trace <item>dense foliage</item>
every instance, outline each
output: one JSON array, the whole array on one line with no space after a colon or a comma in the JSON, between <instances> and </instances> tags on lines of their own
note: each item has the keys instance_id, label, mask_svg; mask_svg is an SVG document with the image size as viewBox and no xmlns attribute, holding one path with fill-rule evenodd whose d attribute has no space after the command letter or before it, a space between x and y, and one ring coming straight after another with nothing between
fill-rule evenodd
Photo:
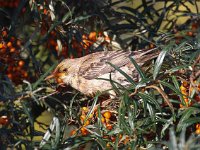
<instances>
[{"instance_id":1,"label":"dense foliage","mask_svg":"<svg viewBox=\"0 0 200 150\"><path fill-rule=\"evenodd\" d=\"M19 149L63 149L67 148L82 149L169 149L173 150L184 149L199 149L200 119L200 54L200 28L199 8L200 2L193 0L156 1L152 0L133 1L123 0L116 1L102 0L74 0L70 1L58 0L0 0L0 129L0 149L14 148ZM119 50L119 49L136 51L142 49L150 49L155 48L161 52L146 69L141 68L131 59L141 77L140 82L135 82L118 68L114 68L124 75L131 84L130 88L124 88L118 83L112 83L117 96L114 100L99 93L94 97L88 97L67 86L58 78L55 82L44 80L52 71L60 61L66 58L74 58L83 56L90 53L102 50Z\"/></svg>"}]
</instances>

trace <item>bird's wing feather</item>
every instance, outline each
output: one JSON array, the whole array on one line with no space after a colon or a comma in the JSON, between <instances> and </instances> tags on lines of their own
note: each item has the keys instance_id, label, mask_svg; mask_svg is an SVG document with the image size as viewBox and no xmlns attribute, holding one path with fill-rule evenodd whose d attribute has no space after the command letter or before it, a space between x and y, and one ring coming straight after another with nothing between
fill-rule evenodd
<instances>
[{"instance_id":1,"label":"bird's wing feather","mask_svg":"<svg viewBox=\"0 0 200 150\"><path fill-rule=\"evenodd\" d=\"M99 76L110 72L114 70L114 69L110 64L106 63L109 62L114 65L118 67L121 67L127 64L130 60L128 56L129 56L133 53L129 51L106 51L108 52L102 51L104 52L99 52L91 54L91 56L85 59L85 60L80 68L79 73L79 75L85 78L90 80L99 77Z\"/></svg>"}]
</instances>

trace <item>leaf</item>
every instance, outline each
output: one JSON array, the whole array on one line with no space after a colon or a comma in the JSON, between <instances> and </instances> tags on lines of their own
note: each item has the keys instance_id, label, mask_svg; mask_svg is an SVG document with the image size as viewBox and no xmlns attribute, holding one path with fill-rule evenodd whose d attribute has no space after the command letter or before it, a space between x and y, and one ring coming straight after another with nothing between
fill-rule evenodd
<instances>
[{"instance_id":1,"label":"leaf","mask_svg":"<svg viewBox=\"0 0 200 150\"><path fill-rule=\"evenodd\" d=\"M84 121L84 125L85 123L88 119L90 115L91 115L95 108L96 104L98 100L98 98L100 94L101 93L97 93L95 97L94 96L94 100L90 109Z\"/></svg>"},{"instance_id":2,"label":"leaf","mask_svg":"<svg viewBox=\"0 0 200 150\"><path fill-rule=\"evenodd\" d=\"M71 9L69 9L68 6L66 6L68 9L68 12L64 15L62 19L62 23L64 23L70 16L71 21L72 19L72 13L73 13L75 8L74 7Z\"/></svg>"},{"instance_id":3,"label":"leaf","mask_svg":"<svg viewBox=\"0 0 200 150\"><path fill-rule=\"evenodd\" d=\"M93 16L94 15L89 15L85 16L81 16L74 19L74 21L75 23L79 22L83 20L85 20Z\"/></svg>"},{"instance_id":4,"label":"leaf","mask_svg":"<svg viewBox=\"0 0 200 150\"><path fill-rule=\"evenodd\" d=\"M178 71L179 70L188 68L188 64L186 65L182 65L174 67L166 71L166 73L173 73Z\"/></svg>"},{"instance_id":5,"label":"leaf","mask_svg":"<svg viewBox=\"0 0 200 150\"><path fill-rule=\"evenodd\" d=\"M196 114L200 112L199 108L191 107L189 107L185 109L181 114L182 115L179 122L177 126L177 132L181 131L181 130L185 125L187 127L189 125L188 122L189 124L188 120L189 119L192 117L190 116ZM198 117L196 122L200 121L199 120L199 119ZM190 123L191 124L192 123L192 125L195 121L194 119L193 122Z\"/></svg>"},{"instance_id":6,"label":"leaf","mask_svg":"<svg viewBox=\"0 0 200 150\"><path fill-rule=\"evenodd\" d=\"M172 76L172 80L174 84L178 95L181 100L181 102L185 102L183 96L183 95L180 90L180 86L175 76ZM170 87L172 88L171 85ZM165 85L166 85L166 84L165 83ZM179 95L179 93L180 93L180 94Z\"/></svg>"},{"instance_id":7,"label":"leaf","mask_svg":"<svg viewBox=\"0 0 200 150\"><path fill-rule=\"evenodd\" d=\"M106 62L109 64L115 69L121 73L127 80L135 86L136 86L136 84L134 80L122 70L118 67L114 65L109 62Z\"/></svg>"},{"instance_id":8,"label":"leaf","mask_svg":"<svg viewBox=\"0 0 200 150\"><path fill-rule=\"evenodd\" d=\"M117 82L112 80L112 83L116 84L117 86L123 90L127 90L124 86ZM98 80L104 80L110 82L111 80L110 79L100 78L95 78ZM111 90L110 88L109 90Z\"/></svg>"},{"instance_id":9,"label":"leaf","mask_svg":"<svg viewBox=\"0 0 200 150\"><path fill-rule=\"evenodd\" d=\"M158 110L159 108L160 112L161 110L160 104L149 94L140 92L138 94L144 101L144 99L150 103L148 104L154 104Z\"/></svg>"},{"instance_id":10,"label":"leaf","mask_svg":"<svg viewBox=\"0 0 200 150\"><path fill-rule=\"evenodd\" d=\"M166 55L171 48L171 45L167 45L169 46L165 46L167 47L163 49L160 53L156 60L154 69L153 74L153 79L157 79L156 78L159 72L164 59Z\"/></svg>"},{"instance_id":11,"label":"leaf","mask_svg":"<svg viewBox=\"0 0 200 150\"><path fill-rule=\"evenodd\" d=\"M171 149L176 150L178 150L178 146L175 134L174 128L172 127L171 126L169 134L170 136Z\"/></svg>"},{"instance_id":12,"label":"leaf","mask_svg":"<svg viewBox=\"0 0 200 150\"><path fill-rule=\"evenodd\" d=\"M136 62L133 58L134 57L129 57L131 61L135 67L139 74L142 79L142 80L146 80L146 76L145 75L138 64Z\"/></svg>"},{"instance_id":13,"label":"leaf","mask_svg":"<svg viewBox=\"0 0 200 150\"><path fill-rule=\"evenodd\" d=\"M114 91L117 93L115 94L121 95L122 95L122 94L118 88L114 83L112 79L111 80L112 76L111 78L111 72L109 75L110 82Z\"/></svg>"}]
</instances>

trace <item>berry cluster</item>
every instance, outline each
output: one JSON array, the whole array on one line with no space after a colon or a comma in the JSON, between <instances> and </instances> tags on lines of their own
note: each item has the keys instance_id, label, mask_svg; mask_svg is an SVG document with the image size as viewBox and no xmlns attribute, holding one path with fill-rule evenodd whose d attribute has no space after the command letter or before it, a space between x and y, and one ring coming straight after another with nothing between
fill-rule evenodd
<instances>
[{"instance_id":1,"label":"berry cluster","mask_svg":"<svg viewBox=\"0 0 200 150\"><path fill-rule=\"evenodd\" d=\"M0 36L0 62L3 64L0 69L2 71L6 71L7 76L13 81L16 85L21 83L23 79L27 79L28 77L28 73L24 66L25 66L25 61L20 57L21 41L18 39L14 37L9 37L8 34L8 30L4 29L3 29Z\"/></svg>"},{"instance_id":2,"label":"berry cluster","mask_svg":"<svg viewBox=\"0 0 200 150\"><path fill-rule=\"evenodd\" d=\"M57 41L57 36L55 31L52 31L48 41L48 48L56 50L56 51L58 55L66 58L67 57L73 58L76 57L80 57L89 53L90 51L90 49L94 49L96 47L94 46L104 45L108 44L110 42L110 38L101 32L96 33L98 32L93 31L88 34L82 34L82 39L80 40L78 40L74 37L72 37L72 39L70 43L62 43L62 47L61 48ZM72 51L77 55L70 54L71 51ZM69 49L69 48L71 48L70 52Z\"/></svg>"},{"instance_id":3,"label":"berry cluster","mask_svg":"<svg viewBox=\"0 0 200 150\"><path fill-rule=\"evenodd\" d=\"M96 110L87 117L88 111L89 113L89 108L87 107L82 107L81 111L80 122L82 126L80 129L82 135L86 135L89 134L89 133L86 127L87 126L91 124L94 124L98 117L98 113L97 110ZM112 130L113 127L111 123L110 122L111 117L112 115L110 111L106 111L104 112L103 112L100 118L101 118L101 122L107 130ZM78 130L73 130L71 133L71 135L74 135L77 131Z\"/></svg>"},{"instance_id":4,"label":"berry cluster","mask_svg":"<svg viewBox=\"0 0 200 150\"><path fill-rule=\"evenodd\" d=\"M183 95L184 102L182 103L184 104L180 104L180 108L187 107L193 106L191 105L195 102L191 100L188 98L191 97L195 91L196 89L199 93L200 91L200 83L196 86L198 87L194 89L194 87L190 84L188 82L184 81L184 83L183 81L180 87L180 90ZM194 99L197 103L198 102L200 101L200 97L196 92L194 95Z\"/></svg>"},{"instance_id":5,"label":"berry cluster","mask_svg":"<svg viewBox=\"0 0 200 150\"><path fill-rule=\"evenodd\" d=\"M111 111L107 110L102 110L99 117L98 113L99 114L96 108L93 113L91 113L88 117L87 115L89 111L89 108L87 107L82 107L81 109L80 124L81 122L80 130L76 129L72 130L70 134L72 136L76 135L80 133L81 133L81 135L85 136L89 134L91 134L90 133L87 127L89 125L93 125L97 123L97 119L98 120L100 121L102 125L105 130L104 131L103 136L102 138L106 139L108 142L106 146L107 146L108 149L110 147L112 143L116 142L116 139L118 136L119 140L119 144L127 144L125 143L129 142L130 138L129 136L120 134L117 134L114 136L109 135L106 133L112 130L113 130L113 122L114 122L116 118L114 116ZM90 130L92 130L91 128Z\"/></svg>"}]
</instances>

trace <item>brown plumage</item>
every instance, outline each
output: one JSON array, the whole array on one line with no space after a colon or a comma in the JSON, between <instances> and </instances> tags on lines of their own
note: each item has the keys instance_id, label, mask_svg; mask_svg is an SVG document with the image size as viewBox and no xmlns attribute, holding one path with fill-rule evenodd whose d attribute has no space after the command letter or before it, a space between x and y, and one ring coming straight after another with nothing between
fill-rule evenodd
<instances>
[{"instance_id":1,"label":"brown plumage","mask_svg":"<svg viewBox=\"0 0 200 150\"><path fill-rule=\"evenodd\" d=\"M154 58L158 55L158 51L154 49L149 50L131 51L106 51L96 52L85 56L80 58L72 59L66 59L61 62L56 68L51 75L47 77L47 79L54 78L60 78L65 84L69 85L78 90L82 93L86 95L93 95L98 91L102 92L106 90L113 89L109 81L96 79L99 78L110 79L110 73L112 80L117 82L124 86L131 85L122 74L118 71L113 68L108 62L118 67L135 80L135 81L139 79L139 75L136 70L134 66L131 62L129 57L133 57L139 66L143 66L145 63Z\"/></svg>"}]
</instances>

